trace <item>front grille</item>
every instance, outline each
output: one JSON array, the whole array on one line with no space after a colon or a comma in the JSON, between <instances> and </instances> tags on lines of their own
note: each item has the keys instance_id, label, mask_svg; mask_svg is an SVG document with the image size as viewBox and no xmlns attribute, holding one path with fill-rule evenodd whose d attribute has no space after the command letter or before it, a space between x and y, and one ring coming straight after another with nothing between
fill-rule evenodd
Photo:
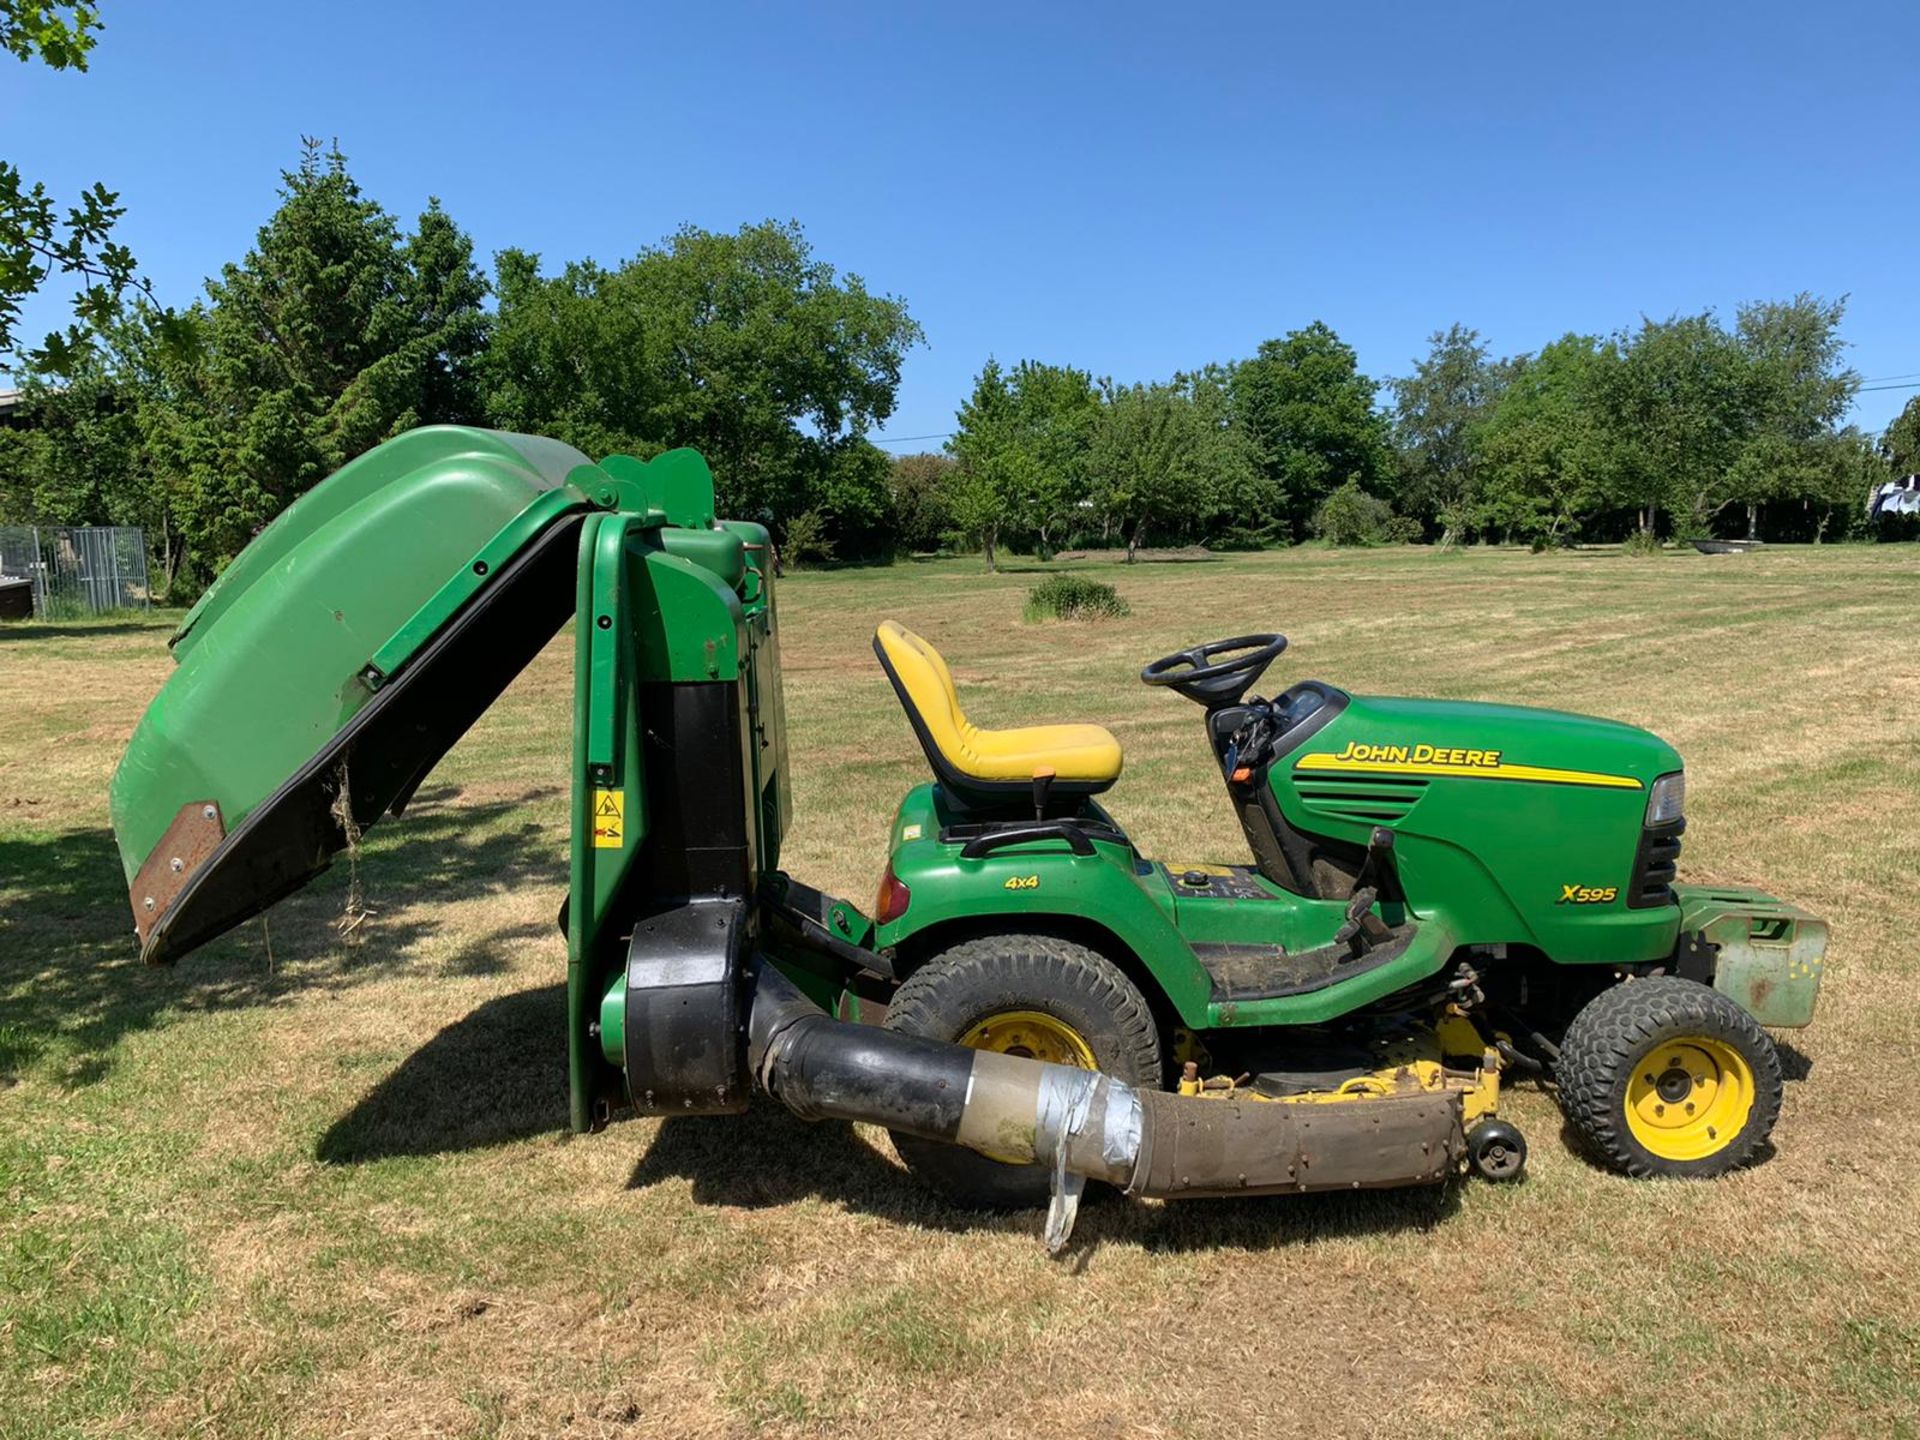
<instances>
[{"instance_id":1,"label":"front grille","mask_svg":"<svg viewBox=\"0 0 1920 1440\"><path fill-rule=\"evenodd\" d=\"M1681 851L1685 820L1681 819L1664 825L1645 827L1640 838L1628 891L1629 908L1654 908L1674 903L1675 897L1672 887L1677 875L1677 864Z\"/></svg>"}]
</instances>

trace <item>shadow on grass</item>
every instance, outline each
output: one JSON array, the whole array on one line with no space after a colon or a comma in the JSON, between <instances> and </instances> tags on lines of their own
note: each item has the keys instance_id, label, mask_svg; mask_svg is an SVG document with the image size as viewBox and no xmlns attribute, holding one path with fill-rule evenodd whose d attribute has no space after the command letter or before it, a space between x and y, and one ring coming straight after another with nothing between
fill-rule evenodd
<instances>
[{"instance_id":1,"label":"shadow on grass","mask_svg":"<svg viewBox=\"0 0 1920 1440\"><path fill-rule=\"evenodd\" d=\"M1010 575L1051 574L1075 571L1096 566L1116 567L1124 573L1127 569L1163 565L1203 565L1223 562L1225 555L1211 553L1203 555L1140 555L1130 563L1121 555L1100 555L1062 556L1051 562L1032 562L1021 564L1001 564L996 573Z\"/></svg>"},{"instance_id":2,"label":"shadow on grass","mask_svg":"<svg viewBox=\"0 0 1920 1440\"><path fill-rule=\"evenodd\" d=\"M488 1001L435 1035L321 1137L315 1156L326 1164L351 1165L393 1157L458 1153L563 1132L567 1125L564 984L554 984ZM684 1178L697 1204L757 1210L817 1199L906 1226L960 1233L1040 1234L1041 1211L991 1214L958 1209L932 1195L844 1122L805 1123L770 1100L758 1096L747 1115L666 1118L628 1180L634 1190ZM1090 1190L1070 1256L1081 1258L1100 1243L1130 1244L1156 1253L1219 1248L1267 1249L1317 1239L1430 1228L1445 1220L1457 1206L1457 1186L1401 1190L1210 1201L1154 1206L1128 1203L1108 1189Z\"/></svg>"},{"instance_id":3,"label":"shadow on grass","mask_svg":"<svg viewBox=\"0 0 1920 1440\"><path fill-rule=\"evenodd\" d=\"M76 623L27 621L0 623L0 640L22 640L106 636L170 630L173 622L170 618L150 620L115 621L96 623Z\"/></svg>"},{"instance_id":4,"label":"shadow on grass","mask_svg":"<svg viewBox=\"0 0 1920 1440\"><path fill-rule=\"evenodd\" d=\"M486 1002L433 1037L322 1136L315 1154L324 1164L351 1165L395 1157L459 1153L565 1131L568 1123L565 1041L565 986L557 983ZM628 1180L634 1190L680 1179L690 1181L695 1204L749 1209L776 1208L815 1198L902 1225L950 1232L1040 1234L1041 1211L991 1214L958 1209L937 1198L843 1122L805 1123L770 1100L758 1096L747 1115L666 1118ZM1161 1206L1134 1204L1101 1187L1089 1192L1069 1258L1081 1258L1100 1243L1130 1244L1159 1253L1222 1248L1267 1249L1315 1239L1430 1228L1446 1219L1457 1205L1457 1186L1435 1188L1194 1202Z\"/></svg>"},{"instance_id":5,"label":"shadow on grass","mask_svg":"<svg viewBox=\"0 0 1920 1440\"><path fill-rule=\"evenodd\" d=\"M1813 1068L1813 1060L1791 1042L1775 1035L1774 1042L1781 1066L1783 1079L1788 1082L1800 1082L1809 1078Z\"/></svg>"},{"instance_id":6,"label":"shadow on grass","mask_svg":"<svg viewBox=\"0 0 1920 1440\"><path fill-rule=\"evenodd\" d=\"M945 1204L868 1144L847 1123L805 1123L772 1102L759 1099L748 1115L666 1119L628 1182L636 1190L677 1178L690 1179L695 1203L753 1209L818 1199L901 1224L953 1232L993 1232L1040 1235L1045 1212L984 1213ZM1231 1247L1267 1250L1315 1239L1429 1228L1448 1217L1457 1205L1457 1185L1406 1190L1268 1197L1152 1205L1131 1203L1107 1187L1090 1187L1067 1259L1076 1264L1101 1243L1129 1244L1156 1253Z\"/></svg>"},{"instance_id":7,"label":"shadow on grass","mask_svg":"<svg viewBox=\"0 0 1920 1440\"><path fill-rule=\"evenodd\" d=\"M0 1083L39 1063L70 1088L92 1084L108 1074L118 1041L175 1013L216 1012L276 1003L292 993L315 987L341 989L392 973L424 939L456 920L440 905L530 887L552 888L556 907L567 881L564 851L538 823L514 816L550 790L464 807L450 786L432 795L435 801L374 832L359 861L362 886L375 913L355 941L342 940L333 923L341 914L344 863L300 893L166 969L141 965L117 849L108 830L90 829L0 836L0 1039ZM479 937L463 947L449 963L458 974L496 974L540 926L516 924Z\"/></svg>"},{"instance_id":8,"label":"shadow on grass","mask_svg":"<svg viewBox=\"0 0 1920 1440\"><path fill-rule=\"evenodd\" d=\"M473 1150L567 1129L566 985L559 983L490 1000L436 1034L324 1134L316 1147L316 1159L340 1166L396 1156L424 1156Z\"/></svg>"}]
</instances>

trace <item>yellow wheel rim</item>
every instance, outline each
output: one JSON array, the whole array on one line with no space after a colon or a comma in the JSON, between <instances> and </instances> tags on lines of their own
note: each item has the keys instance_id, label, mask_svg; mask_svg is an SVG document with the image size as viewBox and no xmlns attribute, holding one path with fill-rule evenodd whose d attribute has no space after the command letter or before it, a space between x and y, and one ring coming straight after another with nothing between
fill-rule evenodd
<instances>
[{"instance_id":1,"label":"yellow wheel rim","mask_svg":"<svg viewBox=\"0 0 1920 1440\"><path fill-rule=\"evenodd\" d=\"M1702 1160L1731 1144L1744 1128L1753 1105L1756 1084L1751 1066L1733 1046L1714 1038L1689 1034L1667 1042L1642 1055L1626 1088L1626 1116L1630 1133L1641 1146L1658 1158L1677 1161Z\"/></svg>"},{"instance_id":2,"label":"yellow wheel rim","mask_svg":"<svg viewBox=\"0 0 1920 1440\"><path fill-rule=\"evenodd\" d=\"M1099 1068L1090 1045L1072 1026L1044 1012L1022 1010L997 1013L978 1021L959 1037L959 1043L967 1047L1014 1055L1091 1070Z\"/></svg>"}]
</instances>

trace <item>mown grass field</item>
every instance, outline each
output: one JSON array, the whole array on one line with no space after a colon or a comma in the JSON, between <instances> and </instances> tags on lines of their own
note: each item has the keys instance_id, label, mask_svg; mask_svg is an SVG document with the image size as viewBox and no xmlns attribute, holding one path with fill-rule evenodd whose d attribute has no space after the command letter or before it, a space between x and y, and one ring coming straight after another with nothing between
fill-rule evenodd
<instances>
[{"instance_id":1,"label":"mown grass field","mask_svg":"<svg viewBox=\"0 0 1920 1440\"><path fill-rule=\"evenodd\" d=\"M1033 1216L981 1220L930 1202L899 1169L884 1136L760 1111L742 1120L627 1121L592 1139L566 1135L561 1035L570 651L563 637L446 760L407 815L369 834L358 869L372 915L349 939L337 934L347 867L168 973L139 968L103 796L120 747L166 672L165 622L0 629L0 1433L6 1436L979 1435L1912 1435L1920 1423L1920 1106L1910 1093L1920 1055L1920 667L1911 648L1920 550L1784 549L1743 557L1317 551L1084 570L1119 583L1133 616L1092 626L1020 622L1030 572L985 576L974 561L790 577L780 594L798 820L786 860L798 875L868 903L894 802L924 765L867 644L875 621L896 615L942 646L980 723L1097 718L1122 737L1129 765L1110 806L1151 854L1242 856L1193 707L1136 683L1144 660L1205 638L1273 627L1293 637L1281 671L1374 690L1559 705L1652 726L1680 746L1691 771L1686 877L1763 885L1830 917L1836 935L1817 1024L1790 1037L1787 1103L1765 1164L1714 1184L1633 1182L1595 1170L1568 1146L1549 1096L1522 1086L1511 1107L1534 1144L1524 1186L1174 1206L1104 1203L1083 1214L1071 1262L1048 1260Z\"/></svg>"}]
</instances>

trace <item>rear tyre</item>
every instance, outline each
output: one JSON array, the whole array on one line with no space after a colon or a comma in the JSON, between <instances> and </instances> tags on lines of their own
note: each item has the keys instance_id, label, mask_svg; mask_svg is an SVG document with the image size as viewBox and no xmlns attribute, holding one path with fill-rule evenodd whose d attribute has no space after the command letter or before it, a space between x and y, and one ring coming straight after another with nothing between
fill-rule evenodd
<instances>
[{"instance_id":1,"label":"rear tyre","mask_svg":"<svg viewBox=\"0 0 1920 1440\"><path fill-rule=\"evenodd\" d=\"M937 1040L1097 1070L1133 1085L1157 1089L1161 1082L1161 1043L1153 1015L1137 987L1110 961L1087 947L1051 937L1003 934L964 942L929 959L902 984L889 1005L884 1028ZM894 1147L913 1175L955 1205L985 1209L1031 1208L1048 1202L1051 1177L1045 1167L1002 1163L964 1148L893 1132Z\"/></svg>"},{"instance_id":2,"label":"rear tyre","mask_svg":"<svg viewBox=\"0 0 1920 1440\"><path fill-rule=\"evenodd\" d=\"M1729 997L1705 985L1670 975L1625 981L1604 991L1577 1014L1563 1041L1556 1071L1562 1107L1574 1126L1611 1166L1632 1176L1714 1177L1750 1162L1766 1140L1778 1116L1782 1095L1781 1069L1773 1043L1753 1018Z\"/></svg>"}]
</instances>

